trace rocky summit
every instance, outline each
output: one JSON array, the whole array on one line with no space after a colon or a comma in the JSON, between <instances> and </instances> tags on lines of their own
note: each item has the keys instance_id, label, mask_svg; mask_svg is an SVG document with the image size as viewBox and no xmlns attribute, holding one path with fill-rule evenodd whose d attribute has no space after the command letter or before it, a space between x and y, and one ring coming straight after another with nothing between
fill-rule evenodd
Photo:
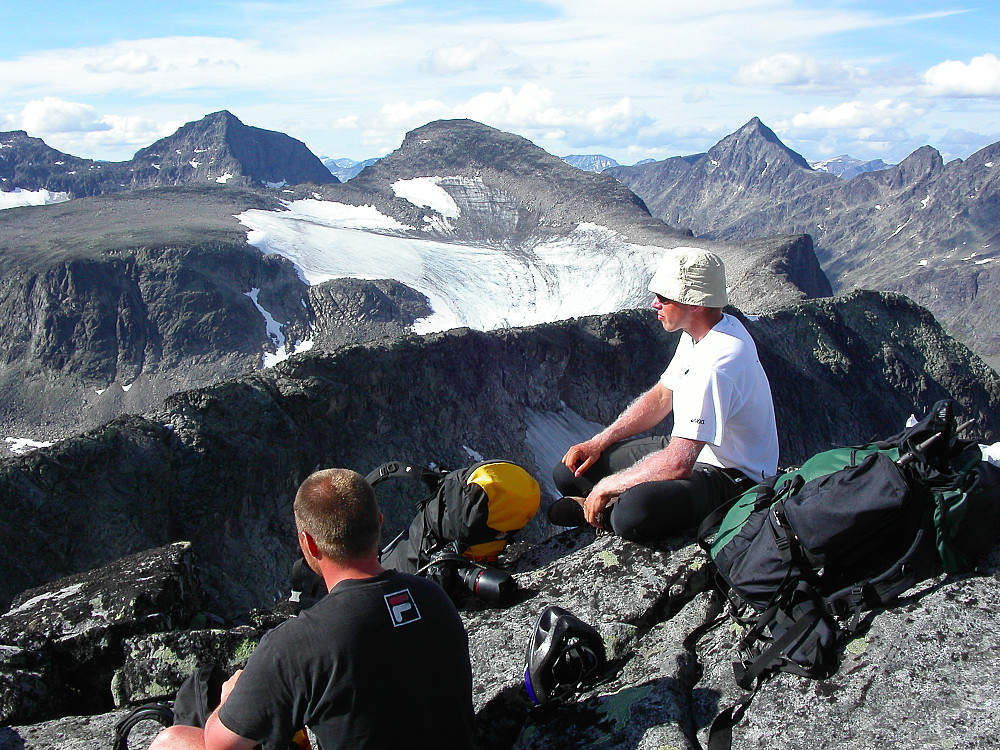
<instances>
[{"instance_id":1,"label":"rocky summit","mask_svg":"<svg viewBox=\"0 0 1000 750\"><path fill-rule=\"evenodd\" d=\"M680 538L652 550L585 528L563 532L509 557L508 566L519 584L517 601L501 610L470 599L460 612L470 638L479 750L576 748L701 750L714 717L746 696L733 680L734 632L725 626L693 638L695 630L715 619L723 603L707 589L706 559L698 546ZM185 677L201 664L216 663L226 674L243 665L265 632L293 612L288 603L253 613L240 624L212 619L197 611L198 573L187 545L181 543L141 553L90 573L26 592L13 611L0 617L0 722L0 750L73 750L110 745L115 726L136 705L170 699ZM838 672L821 681L783 673L766 682L733 733L735 750L796 750L803 747L834 747L849 750L992 746L998 725L994 684L998 653L998 549L972 575L939 577L920 583L893 606L879 611L840 651ZM597 684L566 704L533 709L523 685L525 647L539 611L556 603L597 628L605 643L610 665ZM150 719L133 728L132 746L144 746L160 725ZM23 625L48 628L60 641L27 638Z\"/></svg>"},{"instance_id":2,"label":"rocky summit","mask_svg":"<svg viewBox=\"0 0 1000 750\"><path fill-rule=\"evenodd\" d=\"M737 132L726 137L706 153L607 171L641 196L654 215L675 226L689 228L699 237L737 241L784 233L808 233L813 239L816 255L836 291L864 288L901 292L930 309L951 333L972 347L995 368L1000 366L1000 334L993 320L1000 305L1000 244L1000 143L991 145L964 159L944 164L940 154L928 145L917 150L899 164L841 181L828 172L812 170L803 158L783 145L772 131L755 118Z\"/></svg>"}]
</instances>

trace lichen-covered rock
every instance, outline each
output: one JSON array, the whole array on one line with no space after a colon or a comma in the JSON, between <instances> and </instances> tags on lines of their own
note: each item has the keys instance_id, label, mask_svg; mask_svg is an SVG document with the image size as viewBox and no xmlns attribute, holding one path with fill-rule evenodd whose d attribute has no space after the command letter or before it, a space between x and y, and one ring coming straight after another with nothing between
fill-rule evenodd
<instances>
[{"instance_id":1,"label":"lichen-covered rock","mask_svg":"<svg viewBox=\"0 0 1000 750\"><path fill-rule=\"evenodd\" d=\"M929 581L897 605L876 615L868 632L848 643L838 672L827 680L813 680L783 673L764 684L740 725L734 731L734 750L797 750L804 747L849 750L932 748L994 748L1000 727L1000 705L996 677L1000 670L1000 590L994 577L970 577ZM723 632L708 651L700 651L705 668L701 694L714 700L695 711L703 723L708 723L720 707L729 706L744 693L735 686L728 660L714 657L732 654Z\"/></svg>"},{"instance_id":2,"label":"lichen-covered rock","mask_svg":"<svg viewBox=\"0 0 1000 750\"><path fill-rule=\"evenodd\" d=\"M101 750L112 747L116 724L129 713L124 710L93 715L75 715L35 724L12 727L0 727L0 750ZM158 732L162 729L162 725L152 720L138 722L129 735L129 748L146 748Z\"/></svg>"},{"instance_id":3,"label":"lichen-covered rock","mask_svg":"<svg viewBox=\"0 0 1000 750\"><path fill-rule=\"evenodd\" d=\"M96 570L71 576L16 596L12 609L0 617L0 646L6 647L0 657L0 724L32 721L73 713L84 713L109 709L112 701L109 689L112 672L122 664L122 641L129 636L186 627L199 608L199 585L189 542L181 542L133 555Z\"/></svg>"},{"instance_id":4,"label":"lichen-covered rock","mask_svg":"<svg viewBox=\"0 0 1000 750\"><path fill-rule=\"evenodd\" d=\"M523 686L526 646L539 613L548 604L558 604L601 631L612 660L624 658L633 651L635 639L687 598L686 581L701 568L703 561L693 546L668 545L662 550L647 549L608 534L595 538L592 528L570 530L534 547L512 565L523 597L521 603L503 610L487 608L462 614L469 633L474 679L474 702L477 709L479 746L483 750L511 747L532 707Z\"/></svg>"},{"instance_id":5,"label":"lichen-covered rock","mask_svg":"<svg viewBox=\"0 0 1000 750\"><path fill-rule=\"evenodd\" d=\"M130 638L124 642L125 664L115 673L111 686L115 704L119 706L172 696L187 677L203 664L216 663L228 674L243 667L263 634L254 628L244 626L225 630L220 629L165 632Z\"/></svg>"}]
</instances>

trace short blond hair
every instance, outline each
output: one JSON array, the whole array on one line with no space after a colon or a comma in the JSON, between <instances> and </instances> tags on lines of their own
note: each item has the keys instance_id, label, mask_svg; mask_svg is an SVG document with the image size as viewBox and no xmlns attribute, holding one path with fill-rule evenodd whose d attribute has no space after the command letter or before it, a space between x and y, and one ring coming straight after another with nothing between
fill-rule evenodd
<instances>
[{"instance_id":1,"label":"short blond hair","mask_svg":"<svg viewBox=\"0 0 1000 750\"><path fill-rule=\"evenodd\" d=\"M337 562L365 556L378 550L380 527L379 511L373 489L363 476L351 470L332 468L314 472L301 483L294 500L294 514L297 530L306 532L314 539L321 553Z\"/></svg>"}]
</instances>

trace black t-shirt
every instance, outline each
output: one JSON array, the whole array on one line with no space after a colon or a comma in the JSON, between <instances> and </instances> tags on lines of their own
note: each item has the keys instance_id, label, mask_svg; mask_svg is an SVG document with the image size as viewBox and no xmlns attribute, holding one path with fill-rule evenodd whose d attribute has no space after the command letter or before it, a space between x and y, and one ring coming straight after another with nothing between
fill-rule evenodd
<instances>
[{"instance_id":1,"label":"black t-shirt","mask_svg":"<svg viewBox=\"0 0 1000 750\"><path fill-rule=\"evenodd\" d=\"M471 671L467 635L455 608L441 588L426 579L390 570L373 578L343 581L317 604L268 633L251 656L240 679L220 711L221 722L237 735L259 741L266 749L284 750L296 730L309 725L323 750L425 748L464 750L473 746L474 724Z\"/></svg>"}]
</instances>

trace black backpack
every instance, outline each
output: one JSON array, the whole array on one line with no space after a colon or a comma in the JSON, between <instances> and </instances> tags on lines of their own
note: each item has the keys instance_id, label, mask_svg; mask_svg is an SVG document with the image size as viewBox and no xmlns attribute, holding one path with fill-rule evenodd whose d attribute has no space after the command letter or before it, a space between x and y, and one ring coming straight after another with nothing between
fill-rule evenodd
<instances>
[{"instance_id":1,"label":"black backpack","mask_svg":"<svg viewBox=\"0 0 1000 750\"><path fill-rule=\"evenodd\" d=\"M729 614L744 630L733 669L739 686L755 692L763 680L778 670L821 679L837 671L839 650L862 626L862 614L888 605L919 581L941 572L965 572L1000 538L1000 468L982 460L979 444L956 437L967 425L956 426L952 401L941 401L915 425L886 440L863 446L833 449L813 456L800 467L764 481L706 519L699 531L699 540L715 567L717 587L729 602ZM729 742L731 727L745 712L753 693L718 717L711 733Z\"/></svg>"},{"instance_id":2,"label":"black backpack","mask_svg":"<svg viewBox=\"0 0 1000 750\"><path fill-rule=\"evenodd\" d=\"M481 461L455 471L439 471L401 462L390 462L371 472L366 479L374 486L388 479L401 477L422 481L430 493L417 504L417 513L409 526L382 550L380 561L384 567L425 576L438 582L454 600L462 600L469 592L489 601L502 603L516 585L512 577L482 564L495 563L511 535L525 526L537 512L540 502L540 489L536 480L522 467L509 461Z\"/></svg>"}]
</instances>

